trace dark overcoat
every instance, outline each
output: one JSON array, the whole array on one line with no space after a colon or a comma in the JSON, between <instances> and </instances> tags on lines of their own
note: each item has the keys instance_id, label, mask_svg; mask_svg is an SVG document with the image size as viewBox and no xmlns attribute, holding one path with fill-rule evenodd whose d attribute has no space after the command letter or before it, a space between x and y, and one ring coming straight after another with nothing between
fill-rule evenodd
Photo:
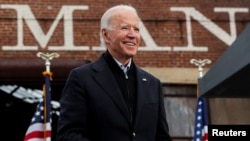
<instances>
[{"instance_id":1,"label":"dark overcoat","mask_svg":"<svg viewBox=\"0 0 250 141\"><path fill-rule=\"evenodd\" d=\"M136 66L135 70L136 74L137 87L136 110L134 123L131 122L131 115L126 105L121 92L115 78L114 77L103 56L102 56L95 62L86 64L72 70L69 75L64 88L60 102L61 104L61 112L58 120L57 135L57 141L133 141L170 141L169 131L164 106L161 85L160 81L155 77Z\"/></svg>"}]
</instances>

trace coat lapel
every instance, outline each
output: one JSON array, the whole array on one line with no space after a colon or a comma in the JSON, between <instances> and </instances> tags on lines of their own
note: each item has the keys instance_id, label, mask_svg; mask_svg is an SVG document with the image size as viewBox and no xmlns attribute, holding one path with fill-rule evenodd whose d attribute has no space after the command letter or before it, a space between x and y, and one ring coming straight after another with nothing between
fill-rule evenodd
<instances>
[{"instance_id":1,"label":"coat lapel","mask_svg":"<svg viewBox=\"0 0 250 141\"><path fill-rule=\"evenodd\" d=\"M119 109L121 113L125 116L128 121L130 122L130 114L128 109L122 96L122 94L116 81L110 69L103 58L101 57L93 66L93 75L92 75L99 85L104 89L105 93L112 99L115 104Z\"/></svg>"}]
</instances>

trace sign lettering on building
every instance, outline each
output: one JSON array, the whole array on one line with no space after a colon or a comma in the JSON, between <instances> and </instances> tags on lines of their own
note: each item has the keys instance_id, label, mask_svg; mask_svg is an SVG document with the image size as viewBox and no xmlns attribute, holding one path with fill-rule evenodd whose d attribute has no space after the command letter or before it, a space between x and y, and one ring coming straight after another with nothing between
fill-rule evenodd
<instances>
[{"instance_id":1,"label":"sign lettering on building","mask_svg":"<svg viewBox=\"0 0 250 141\"><path fill-rule=\"evenodd\" d=\"M89 10L89 5L80 5L76 6L68 5L63 5L54 20L52 24L47 33L44 33L42 29L32 11L29 5L21 5L5 4L1 4L0 9L11 9L16 11L17 15L17 44L13 46L7 45L3 45L2 48L3 51L24 51L22 50L37 51L41 47L42 49L46 48L51 51L87 51L92 50L97 51L101 51L105 50L105 47L99 46L94 46L91 48L87 45L78 46L74 45L73 18L73 12L77 10ZM248 13L250 9L246 8L237 8L215 7L214 10L215 13L223 12L228 14L230 31L228 32L224 30L211 20L193 7L170 7L170 11L175 12L181 12L185 14L186 28L187 46L158 46L152 37L142 21L140 21L140 29L142 38L145 43L145 46L139 48L139 50L146 51L195 51L204 52L208 51L208 46L196 46L193 44L192 31L191 19L195 20L202 26L219 40L228 45L232 44L235 39L237 35L235 18L237 13ZM64 28L64 33L63 37L64 41L64 44L60 46L49 46L48 43L55 31L60 20L63 20ZM28 46L24 44L23 22L25 22L33 35L39 46Z\"/></svg>"}]
</instances>

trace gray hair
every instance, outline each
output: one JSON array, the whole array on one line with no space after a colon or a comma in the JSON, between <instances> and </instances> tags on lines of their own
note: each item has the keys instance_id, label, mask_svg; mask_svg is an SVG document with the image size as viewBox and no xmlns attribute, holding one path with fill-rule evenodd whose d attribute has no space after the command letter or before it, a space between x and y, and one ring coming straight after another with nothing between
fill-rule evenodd
<instances>
[{"instance_id":1,"label":"gray hair","mask_svg":"<svg viewBox=\"0 0 250 141\"><path fill-rule=\"evenodd\" d=\"M130 5L126 5L120 4L121 5L117 5L113 7L112 7L107 10L106 11L101 18L100 29L100 38L101 46L105 46L105 44L102 34L102 29L106 29L110 30L112 28L110 24L112 17L116 11L123 10L128 10L135 13L138 17L139 17L135 8Z\"/></svg>"}]
</instances>

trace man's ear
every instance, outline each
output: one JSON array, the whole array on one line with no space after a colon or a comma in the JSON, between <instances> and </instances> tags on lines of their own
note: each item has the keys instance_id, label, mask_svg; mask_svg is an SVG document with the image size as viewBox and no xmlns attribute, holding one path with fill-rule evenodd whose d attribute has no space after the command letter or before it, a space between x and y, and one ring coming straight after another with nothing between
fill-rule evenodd
<instances>
[{"instance_id":1,"label":"man's ear","mask_svg":"<svg viewBox=\"0 0 250 141\"><path fill-rule=\"evenodd\" d=\"M101 31L103 38L105 42L109 42L108 31L106 29L102 29Z\"/></svg>"}]
</instances>

